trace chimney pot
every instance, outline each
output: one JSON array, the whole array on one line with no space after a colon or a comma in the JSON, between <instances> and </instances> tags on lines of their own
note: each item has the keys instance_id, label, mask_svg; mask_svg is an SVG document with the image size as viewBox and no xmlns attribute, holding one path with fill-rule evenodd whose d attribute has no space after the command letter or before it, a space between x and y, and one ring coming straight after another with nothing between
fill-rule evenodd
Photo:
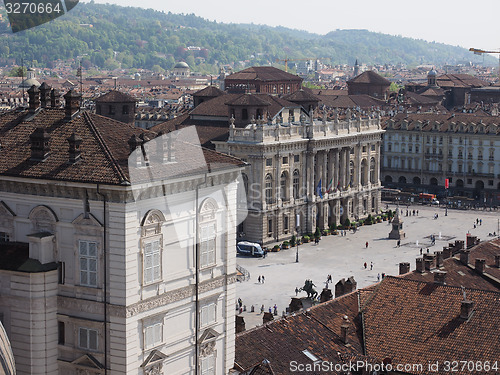
<instances>
[{"instance_id":1,"label":"chimney pot","mask_svg":"<svg viewBox=\"0 0 500 375\"><path fill-rule=\"evenodd\" d=\"M344 344L347 344L347 338L349 329L349 325L345 323L341 325L341 339Z\"/></svg>"},{"instance_id":2,"label":"chimney pot","mask_svg":"<svg viewBox=\"0 0 500 375\"><path fill-rule=\"evenodd\" d=\"M434 283L436 284L445 285L445 281L447 273L448 272L442 271L437 271L435 272L434 273Z\"/></svg>"},{"instance_id":3,"label":"chimney pot","mask_svg":"<svg viewBox=\"0 0 500 375\"><path fill-rule=\"evenodd\" d=\"M35 131L30 135L31 149L31 159L37 161L43 161L48 155L50 151L49 140L50 142L50 135L46 132L44 128L39 127L35 129Z\"/></svg>"},{"instance_id":4,"label":"chimney pot","mask_svg":"<svg viewBox=\"0 0 500 375\"><path fill-rule=\"evenodd\" d=\"M54 108L60 107L60 94L56 89L52 89L50 93L50 95L51 107Z\"/></svg>"},{"instance_id":5,"label":"chimney pot","mask_svg":"<svg viewBox=\"0 0 500 375\"><path fill-rule=\"evenodd\" d=\"M29 102L29 106L28 108L30 113L34 113L38 108L40 104L40 92L38 88L34 85L32 85L28 91Z\"/></svg>"},{"instance_id":6,"label":"chimney pot","mask_svg":"<svg viewBox=\"0 0 500 375\"><path fill-rule=\"evenodd\" d=\"M475 268L478 273L483 274L485 270L485 259L475 259Z\"/></svg>"},{"instance_id":7,"label":"chimney pot","mask_svg":"<svg viewBox=\"0 0 500 375\"><path fill-rule=\"evenodd\" d=\"M399 264L399 275L402 275L410 272L410 263L408 262L402 262L400 263Z\"/></svg>"},{"instance_id":8,"label":"chimney pot","mask_svg":"<svg viewBox=\"0 0 500 375\"><path fill-rule=\"evenodd\" d=\"M70 90L64 95L65 103L65 119L67 120L71 120L74 114L78 112L80 105L81 94L77 93L72 90Z\"/></svg>"},{"instance_id":9,"label":"chimney pot","mask_svg":"<svg viewBox=\"0 0 500 375\"><path fill-rule=\"evenodd\" d=\"M465 265L468 265L469 261L469 257L470 251L468 250L462 250L464 249L460 250L460 262Z\"/></svg>"},{"instance_id":10,"label":"chimney pot","mask_svg":"<svg viewBox=\"0 0 500 375\"><path fill-rule=\"evenodd\" d=\"M82 139L74 133L73 132L71 136L67 138L67 140L69 144L69 163L73 164L77 162L80 158L81 157L81 153L80 146L82 142Z\"/></svg>"},{"instance_id":11,"label":"chimney pot","mask_svg":"<svg viewBox=\"0 0 500 375\"><path fill-rule=\"evenodd\" d=\"M463 320L468 320L471 316L473 312L473 308L474 304L472 301L467 300L463 300L461 303L461 307L460 318L465 319Z\"/></svg>"},{"instance_id":12,"label":"chimney pot","mask_svg":"<svg viewBox=\"0 0 500 375\"><path fill-rule=\"evenodd\" d=\"M41 86L39 87L40 95L41 108L45 108L49 105L48 104L50 101L51 87L45 82L43 82Z\"/></svg>"},{"instance_id":13,"label":"chimney pot","mask_svg":"<svg viewBox=\"0 0 500 375\"><path fill-rule=\"evenodd\" d=\"M443 251L436 251L434 252L436 268L439 268L443 266Z\"/></svg>"},{"instance_id":14,"label":"chimney pot","mask_svg":"<svg viewBox=\"0 0 500 375\"><path fill-rule=\"evenodd\" d=\"M424 271L424 259L421 257L417 258L416 259L416 271L420 273L423 273Z\"/></svg>"}]
</instances>

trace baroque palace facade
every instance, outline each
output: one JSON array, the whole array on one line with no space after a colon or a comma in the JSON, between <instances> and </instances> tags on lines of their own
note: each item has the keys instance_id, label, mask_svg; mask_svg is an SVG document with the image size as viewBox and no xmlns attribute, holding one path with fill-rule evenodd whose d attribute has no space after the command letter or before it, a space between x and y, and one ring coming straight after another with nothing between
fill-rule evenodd
<instances>
[{"instance_id":1,"label":"baroque palace facade","mask_svg":"<svg viewBox=\"0 0 500 375\"><path fill-rule=\"evenodd\" d=\"M248 199L248 216L238 229L239 239L248 239L266 244L314 231L316 227L327 228L331 225L344 223L347 218L351 221L380 212L380 191L379 168L381 137L383 132L379 117L356 118L348 111L346 119L339 119L337 115L329 122L326 118L316 121L302 113L300 121L284 123L279 119L260 121L242 128L230 125L228 141L214 142L217 150L240 158L248 163L243 177Z\"/></svg>"},{"instance_id":2,"label":"baroque palace facade","mask_svg":"<svg viewBox=\"0 0 500 375\"><path fill-rule=\"evenodd\" d=\"M80 96L71 91L65 95L65 108L60 108L58 93L46 86L38 88L30 88L30 108L0 114L0 318L11 341L18 374L110 374L226 374L234 364L234 310L236 273L235 244L237 179L244 164L241 160L193 145L193 133L182 137L178 131L162 138L153 133L79 109Z\"/></svg>"},{"instance_id":3,"label":"baroque palace facade","mask_svg":"<svg viewBox=\"0 0 500 375\"><path fill-rule=\"evenodd\" d=\"M423 114L399 114L387 120L384 125L386 132L384 136L382 175L383 185L441 194L445 193L445 179L448 179L450 195L465 196L479 200L484 205L497 205L500 201L500 117L486 114L469 114L465 113L449 114L421 113Z\"/></svg>"}]
</instances>

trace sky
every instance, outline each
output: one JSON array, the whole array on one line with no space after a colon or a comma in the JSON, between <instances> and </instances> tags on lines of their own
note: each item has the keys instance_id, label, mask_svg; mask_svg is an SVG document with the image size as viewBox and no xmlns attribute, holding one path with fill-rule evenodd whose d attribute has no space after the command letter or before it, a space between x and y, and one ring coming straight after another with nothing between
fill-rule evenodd
<instances>
[{"instance_id":1,"label":"sky","mask_svg":"<svg viewBox=\"0 0 500 375\"><path fill-rule=\"evenodd\" d=\"M120 0L94 0L99 3L114 3L120 5L155 9L175 13L194 14L208 20L229 23L246 23L263 24L271 26L282 26L322 34L339 29L366 29L370 31L402 36L460 46L467 48L472 47L487 50L500 50L500 0L478 0L474 1L454 0L421 0L417 1L399 0L356 0L352 1L318 0L312 2L295 0L231 0Z\"/></svg>"}]
</instances>

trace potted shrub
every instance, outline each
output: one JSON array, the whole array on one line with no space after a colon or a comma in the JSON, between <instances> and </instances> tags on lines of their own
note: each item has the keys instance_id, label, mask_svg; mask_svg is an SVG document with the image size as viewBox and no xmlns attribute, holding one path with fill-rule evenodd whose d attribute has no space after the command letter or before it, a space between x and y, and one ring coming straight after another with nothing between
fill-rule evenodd
<instances>
[{"instance_id":1,"label":"potted shrub","mask_svg":"<svg viewBox=\"0 0 500 375\"><path fill-rule=\"evenodd\" d=\"M319 228L320 227L316 227L315 233L314 234L314 238L316 239L320 239L321 237L321 232Z\"/></svg>"},{"instance_id":2,"label":"potted shrub","mask_svg":"<svg viewBox=\"0 0 500 375\"><path fill-rule=\"evenodd\" d=\"M280 245L274 245L273 249L272 250L273 252L277 252L280 251Z\"/></svg>"},{"instance_id":3,"label":"potted shrub","mask_svg":"<svg viewBox=\"0 0 500 375\"><path fill-rule=\"evenodd\" d=\"M296 237L297 236L293 235L290 241L290 243L291 247L295 247L296 245Z\"/></svg>"},{"instance_id":4,"label":"potted shrub","mask_svg":"<svg viewBox=\"0 0 500 375\"><path fill-rule=\"evenodd\" d=\"M326 236L330 235L331 231L330 229L323 229L322 231L322 235Z\"/></svg>"},{"instance_id":5,"label":"potted shrub","mask_svg":"<svg viewBox=\"0 0 500 375\"><path fill-rule=\"evenodd\" d=\"M289 249L290 247L290 243L288 241L284 241L282 244L282 249Z\"/></svg>"},{"instance_id":6,"label":"potted shrub","mask_svg":"<svg viewBox=\"0 0 500 375\"><path fill-rule=\"evenodd\" d=\"M308 243L310 241L310 237L308 235L304 235L302 238L302 243Z\"/></svg>"},{"instance_id":7,"label":"potted shrub","mask_svg":"<svg viewBox=\"0 0 500 375\"><path fill-rule=\"evenodd\" d=\"M343 224L343 229L349 229L351 225L350 220L347 218L346 218Z\"/></svg>"},{"instance_id":8,"label":"potted shrub","mask_svg":"<svg viewBox=\"0 0 500 375\"><path fill-rule=\"evenodd\" d=\"M333 230L332 233L334 235L338 235L338 230Z\"/></svg>"}]
</instances>

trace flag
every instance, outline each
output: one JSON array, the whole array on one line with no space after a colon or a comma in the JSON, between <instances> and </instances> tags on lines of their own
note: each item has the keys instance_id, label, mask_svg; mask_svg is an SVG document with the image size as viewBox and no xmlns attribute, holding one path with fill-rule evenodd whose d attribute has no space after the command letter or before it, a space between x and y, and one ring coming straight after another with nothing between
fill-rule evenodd
<instances>
[{"instance_id":1,"label":"flag","mask_svg":"<svg viewBox=\"0 0 500 375\"><path fill-rule=\"evenodd\" d=\"M322 200L323 196L321 189L322 191L322 180L320 179L318 184L316 188L316 195L319 195Z\"/></svg>"},{"instance_id":2,"label":"flag","mask_svg":"<svg viewBox=\"0 0 500 375\"><path fill-rule=\"evenodd\" d=\"M449 179L447 179L449 178L445 179L445 189L448 189L449 187Z\"/></svg>"},{"instance_id":3,"label":"flag","mask_svg":"<svg viewBox=\"0 0 500 375\"><path fill-rule=\"evenodd\" d=\"M329 193L333 191L333 177L330 181L330 182L327 189L326 193Z\"/></svg>"},{"instance_id":4,"label":"flag","mask_svg":"<svg viewBox=\"0 0 500 375\"><path fill-rule=\"evenodd\" d=\"M339 179L337 186L336 190L337 189L339 192L340 190L340 181Z\"/></svg>"}]
</instances>

